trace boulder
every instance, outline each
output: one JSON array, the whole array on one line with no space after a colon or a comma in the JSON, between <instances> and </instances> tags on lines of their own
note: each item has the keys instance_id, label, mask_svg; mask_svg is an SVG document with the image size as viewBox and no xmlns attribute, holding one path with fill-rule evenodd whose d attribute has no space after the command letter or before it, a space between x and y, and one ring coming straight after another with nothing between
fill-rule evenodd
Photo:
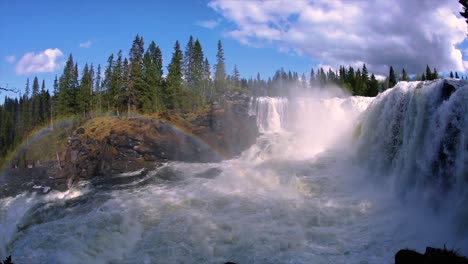
<instances>
[{"instance_id":1,"label":"boulder","mask_svg":"<svg viewBox=\"0 0 468 264\"><path fill-rule=\"evenodd\" d=\"M407 249L403 249L397 252L395 256L395 264L468 264L468 258L460 256L455 252L451 250L447 250L446 248L442 249L427 247L424 254L419 253L413 250Z\"/></svg>"}]
</instances>

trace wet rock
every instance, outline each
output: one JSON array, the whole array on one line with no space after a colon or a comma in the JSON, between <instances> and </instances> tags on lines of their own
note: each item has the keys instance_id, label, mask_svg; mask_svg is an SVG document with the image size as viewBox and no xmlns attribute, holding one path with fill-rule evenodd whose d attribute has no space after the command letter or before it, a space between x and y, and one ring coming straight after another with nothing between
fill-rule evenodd
<instances>
[{"instance_id":1,"label":"wet rock","mask_svg":"<svg viewBox=\"0 0 468 264\"><path fill-rule=\"evenodd\" d=\"M460 256L455 252L451 250L447 250L446 248L442 249L427 247L424 254L419 253L413 250L407 249L403 249L397 252L395 256L395 264L468 264L468 258Z\"/></svg>"},{"instance_id":2,"label":"wet rock","mask_svg":"<svg viewBox=\"0 0 468 264\"><path fill-rule=\"evenodd\" d=\"M445 81L443 82L442 91L442 99L445 100L449 99L452 93L455 92L456 88L455 85L452 84L447 81Z\"/></svg>"}]
</instances>

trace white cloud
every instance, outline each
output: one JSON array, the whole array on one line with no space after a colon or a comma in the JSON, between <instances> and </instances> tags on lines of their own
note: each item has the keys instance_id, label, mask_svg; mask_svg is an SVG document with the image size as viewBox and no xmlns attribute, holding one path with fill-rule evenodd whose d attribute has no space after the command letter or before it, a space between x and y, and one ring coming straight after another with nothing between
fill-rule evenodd
<instances>
[{"instance_id":1,"label":"white cloud","mask_svg":"<svg viewBox=\"0 0 468 264\"><path fill-rule=\"evenodd\" d=\"M416 1L400 0L389 1L385 0L364 1L360 0L247 0L243 1L231 0L212 0L208 5L236 26L226 33L244 44L255 46L271 45L282 51L286 50L290 52L313 58L323 64L331 65L335 68L340 65L357 65L365 62L370 70L379 74L387 74L390 64L399 72L403 67L410 73L424 72L426 63L440 71L464 70L462 52L457 46L463 42L468 32L466 23L458 14L461 8L457 1L423 0Z\"/></svg>"},{"instance_id":2,"label":"white cloud","mask_svg":"<svg viewBox=\"0 0 468 264\"><path fill-rule=\"evenodd\" d=\"M205 21L198 21L197 24L199 26L210 29L214 28L219 25L219 21L215 20L207 20Z\"/></svg>"},{"instance_id":3,"label":"white cloud","mask_svg":"<svg viewBox=\"0 0 468 264\"><path fill-rule=\"evenodd\" d=\"M43 51L36 54L34 52L26 53L19 61L16 66L16 75L24 75L34 73L53 72L59 69L62 66L58 60L63 57L62 51L56 48L54 49L47 49Z\"/></svg>"},{"instance_id":4,"label":"white cloud","mask_svg":"<svg viewBox=\"0 0 468 264\"><path fill-rule=\"evenodd\" d=\"M90 48L93 43L91 40L88 40L88 41L80 43L79 46L79 47L84 48Z\"/></svg>"},{"instance_id":5,"label":"white cloud","mask_svg":"<svg viewBox=\"0 0 468 264\"><path fill-rule=\"evenodd\" d=\"M13 55L8 55L10 56L6 56L6 61L11 64L12 62L13 64L16 60L16 57Z\"/></svg>"}]
</instances>

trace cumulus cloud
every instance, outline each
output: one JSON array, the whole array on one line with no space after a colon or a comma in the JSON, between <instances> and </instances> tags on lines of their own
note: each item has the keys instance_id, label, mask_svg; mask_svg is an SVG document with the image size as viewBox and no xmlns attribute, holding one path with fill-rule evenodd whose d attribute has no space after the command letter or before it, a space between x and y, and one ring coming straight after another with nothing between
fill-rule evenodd
<instances>
[{"instance_id":1,"label":"cumulus cloud","mask_svg":"<svg viewBox=\"0 0 468 264\"><path fill-rule=\"evenodd\" d=\"M60 49L54 48L56 49L47 49L36 54L33 52L27 53L21 58L16 66L16 75L24 75L32 73L36 73L53 72L59 69L61 66L59 59L63 57L63 53Z\"/></svg>"},{"instance_id":2,"label":"cumulus cloud","mask_svg":"<svg viewBox=\"0 0 468 264\"><path fill-rule=\"evenodd\" d=\"M468 32L466 23L458 14L461 8L457 1L423 0L416 1L400 0L389 1L385 0L364 1L360 0L248 0L244 1L230 0L212 0L208 5L235 26L226 33L242 43L254 46L272 45L282 51L287 51L310 57L324 64L336 67L340 65L362 66L363 62L374 72L387 75L390 64L399 70L404 67L410 74L424 71L426 64L437 67L439 71L464 70L462 51L456 46L463 42Z\"/></svg>"},{"instance_id":3,"label":"cumulus cloud","mask_svg":"<svg viewBox=\"0 0 468 264\"><path fill-rule=\"evenodd\" d=\"M88 41L80 43L79 46L79 47L84 48L90 48L92 44L92 42L93 41L89 40Z\"/></svg>"},{"instance_id":4,"label":"cumulus cloud","mask_svg":"<svg viewBox=\"0 0 468 264\"><path fill-rule=\"evenodd\" d=\"M214 28L219 25L219 21L215 20L207 20L205 21L198 21L197 24L199 26L210 29Z\"/></svg>"},{"instance_id":5,"label":"cumulus cloud","mask_svg":"<svg viewBox=\"0 0 468 264\"><path fill-rule=\"evenodd\" d=\"M6 61L9 63L14 63L16 61L16 57L13 55L8 55L10 56L6 56Z\"/></svg>"}]
</instances>

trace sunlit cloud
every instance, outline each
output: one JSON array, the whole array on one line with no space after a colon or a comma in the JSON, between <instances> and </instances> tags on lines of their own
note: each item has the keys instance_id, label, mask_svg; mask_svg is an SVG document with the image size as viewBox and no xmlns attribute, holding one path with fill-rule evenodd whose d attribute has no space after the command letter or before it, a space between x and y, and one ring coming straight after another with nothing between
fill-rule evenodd
<instances>
[{"instance_id":1,"label":"sunlit cloud","mask_svg":"<svg viewBox=\"0 0 468 264\"><path fill-rule=\"evenodd\" d=\"M16 66L16 75L24 75L32 73L38 73L53 72L57 70L61 67L61 63L59 61L63 56L63 52L59 49L56 48L52 49L47 49L38 53L37 54L33 52L27 53L20 59Z\"/></svg>"},{"instance_id":2,"label":"sunlit cloud","mask_svg":"<svg viewBox=\"0 0 468 264\"><path fill-rule=\"evenodd\" d=\"M293 1L281 0L250 0L246 1L228 0L212 0L208 5L234 26L225 33L243 44L254 46L272 46L279 50L310 57L322 64L336 68L340 65L361 65L365 62L369 69L378 74L387 74L390 64L399 72L403 67L410 73L423 72L427 63L440 71L465 70L461 51L458 47L465 39L468 32L468 28L463 18L459 15L461 8L457 1L423 0L417 1L397 0L393 1L381 0L370 1L354 0L297 0Z\"/></svg>"}]
</instances>

